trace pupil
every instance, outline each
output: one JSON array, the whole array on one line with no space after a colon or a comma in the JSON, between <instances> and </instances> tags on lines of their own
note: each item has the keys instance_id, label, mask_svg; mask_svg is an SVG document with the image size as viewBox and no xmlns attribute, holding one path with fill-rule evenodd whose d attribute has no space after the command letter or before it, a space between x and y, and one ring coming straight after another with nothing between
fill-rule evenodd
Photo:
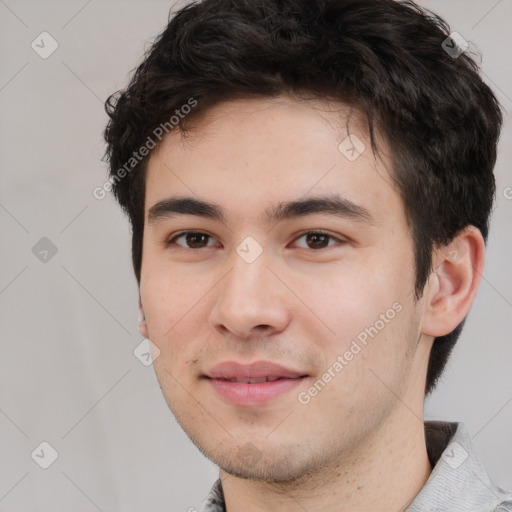
<instances>
[{"instance_id":1,"label":"pupil","mask_svg":"<svg viewBox=\"0 0 512 512\"><path fill-rule=\"evenodd\" d=\"M191 233L193 234L188 234L186 238L187 240L187 244L190 246L202 245L202 242L206 242L207 240L208 235L199 233Z\"/></svg>"},{"instance_id":2,"label":"pupil","mask_svg":"<svg viewBox=\"0 0 512 512\"><path fill-rule=\"evenodd\" d=\"M328 239L328 235L318 234L310 234L308 235L307 236L307 240L308 244L313 246L313 248L322 248L327 246Z\"/></svg>"}]
</instances>

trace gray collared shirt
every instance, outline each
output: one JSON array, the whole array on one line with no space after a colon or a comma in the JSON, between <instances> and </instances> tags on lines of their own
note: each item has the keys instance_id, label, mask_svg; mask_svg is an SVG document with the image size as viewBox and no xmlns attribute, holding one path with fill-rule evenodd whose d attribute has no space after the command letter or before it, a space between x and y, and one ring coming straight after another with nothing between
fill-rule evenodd
<instances>
[{"instance_id":1,"label":"gray collared shirt","mask_svg":"<svg viewBox=\"0 0 512 512\"><path fill-rule=\"evenodd\" d=\"M512 494L492 484L476 454L469 436L463 424L459 423L435 422L425 422L425 428L427 451L433 470L426 483L414 500L405 512L512 512ZM226 512L225 503L220 478L214 484L208 496L203 512Z\"/></svg>"}]
</instances>

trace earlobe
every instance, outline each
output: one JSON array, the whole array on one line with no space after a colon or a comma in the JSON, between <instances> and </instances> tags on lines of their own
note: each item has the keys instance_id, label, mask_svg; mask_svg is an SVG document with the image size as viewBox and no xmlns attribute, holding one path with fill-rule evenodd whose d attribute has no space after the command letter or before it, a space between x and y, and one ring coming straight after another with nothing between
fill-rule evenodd
<instances>
[{"instance_id":1,"label":"earlobe","mask_svg":"<svg viewBox=\"0 0 512 512\"><path fill-rule=\"evenodd\" d=\"M145 319L145 315L142 304L141 299L140 293L139 292L138 301L139 325L139 330L142 336L146 337L144 338L149 338L149 335L147 325Z\"/></svg>"},{"instance_id":2,"label":"earlobe","mask_svg":"<svg viewBox=\"0 0 512 512\"><path fill-rule=\"evenodd\" d=\"M485 243L479 230L471 225L461 231L449 244L434 251L433 257L434 269L429 281L425 295L425 306L422 327L422 332L427 335L436 337L448 334L454 330L465 317L469 311L477 292L484 266L485 252Z\"/></svg>"},{"instance_id":3,"label":"earlobe","mask_svg":"<svg viewBox=\"0 0 512 512\"><path fill-rule=\"evenodd\" d=\"M149 340L149 335L146 322L145 321L141 321L140 323L139 321L139 331L144 338L148 338Z\"/></svg>"}]
</instances>

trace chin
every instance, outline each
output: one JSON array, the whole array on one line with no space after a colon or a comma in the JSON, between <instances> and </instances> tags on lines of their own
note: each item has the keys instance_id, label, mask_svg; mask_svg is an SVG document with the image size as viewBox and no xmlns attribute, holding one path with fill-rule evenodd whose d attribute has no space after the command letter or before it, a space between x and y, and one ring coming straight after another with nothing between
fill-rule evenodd
<instances>
[{"instance_id":1,"label":"chin","mask_svg":"<svg viewBox=\"0 0 512 512\"><path fill-rule=\"evenodd\" d=\"M328 465L331 461L318 455L312 457L313 452L296 445L281 445L280 447L270 446L259 450L252 442L247 442L239 447L223 445L214 447L201 445L192 439L194 443L203 454L221 469L227 473L238 478L276 484L298 482L309 475Z\"/></svg>"},{"instance_id":2,"label":"chin","mask_svg":"<svg viewBox=\"0 0 512 512\"><path fill-rule=\"evenodd\" d=\"M291 466L288 462L272 460L270 461L264 458L259 462L253 465L248 465L233 459L229 460L218 460L210 459L215 463L224 471L231 475L242 479L259 481L269 483L290 483L298 480L310 472L302 468Z\"/></svg>"}]
</instances>

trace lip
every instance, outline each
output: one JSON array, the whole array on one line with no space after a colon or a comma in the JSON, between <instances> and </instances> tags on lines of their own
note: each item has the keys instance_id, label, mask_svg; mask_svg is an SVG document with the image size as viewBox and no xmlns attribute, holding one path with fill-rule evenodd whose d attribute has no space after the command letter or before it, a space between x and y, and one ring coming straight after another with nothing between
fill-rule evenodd
<instances>
[{"instance_id":1,"label":"lip","mask_svg":"<svg viewBox=\"0 0 512 512\"><path fill-rule=\"evenodd\" d=\"M245 365L232 361L228 361L216 365L204 376L215 391L222 397L233 405L242 406L255 406L265 404L290 391L302 383L304 378L309 376L303 373L268 361L260 361Z\"/></svg>"}]
</instances>

